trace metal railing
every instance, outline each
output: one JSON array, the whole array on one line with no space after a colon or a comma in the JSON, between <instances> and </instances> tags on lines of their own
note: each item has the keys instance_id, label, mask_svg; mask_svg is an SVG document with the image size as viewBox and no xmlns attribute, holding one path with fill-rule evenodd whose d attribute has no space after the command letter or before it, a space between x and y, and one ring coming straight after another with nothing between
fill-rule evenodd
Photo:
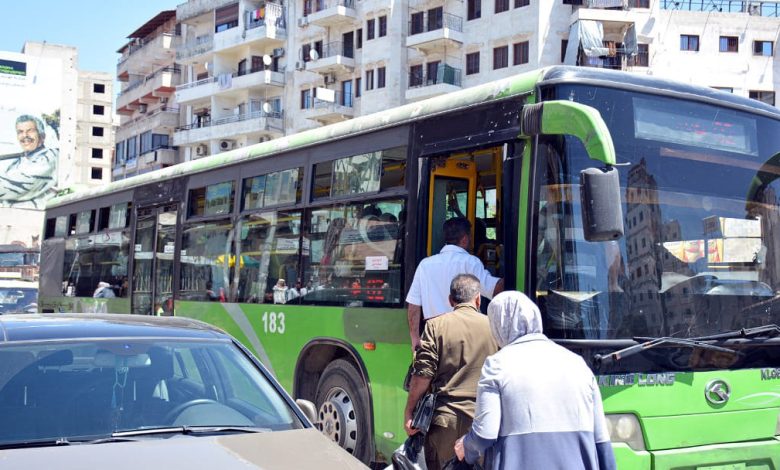
<instances>
[{"instance_id":1,"label":"metal railing","mask_svg":"<svg viewBox=\"0 0 780 470\"><path fill-rule=\"evenodd\" d=\"M187 131L187 130L217 126L225 124L233 123L260 118L283 120L283 111L274 111L270 112L260 111L252 111L245 113L226 117L215 119L205 119L199 122L177 127L175 131ZM280 125L268 123L268 127L275 128L282 128L282 126Z\"/></svg>"},{"instance_id":2,"label":"metal railing","mask_svg":"<svg viewBox=\"0 0 780 470\"><path fill-rule=\"evenodd\" d=\"M218 79L212 76L192 82L187 83L176 86L176 90L178 91L199 86L214 82Z\"/></svg>"},{"instance_id":3,"label":"metal railing","mask_svg":"<svg viewBox=\"0 0 780 470\"><path fill-rule=\"evenodd\" d=\"M309 4L310 10L306 10L306 6L304 3L304 17L309 15L315 13L331 8L342 6L353 9L355 8L355 0L312 0Z\"/></svg>"},{"instance_id":4,"label":"metal railing","mask_svg":"<svg viewBox=\"0 0 780 470\"><path fill-rule=\"evenodd\" d=\"M309 51L316 50L320 59L324 58L333 57L341 55L352 58L354 54L354 48L345 48L342 41L334 41L323 45L321 49L315 48L305 49ZM305 48L301 48L299 51L299 57L305 62L311 61L310 52L305 54L304 52Z\"/></svg>"},{"instance_id":5,"label":"metal railing","mask_svg":"<svg viewBox=\"0 0 780 470\"><path fill-rule=\"evenodd\" d=\"M144 77L130 84L122 90L120 91L119 96L122 96L155 78L157 76L161 74L166 72L175 74L180 73L180 69L177 67L163 67Z\"/></svg>"},{"instance_id":6,"label":"metal railing","mask_svg":"<svg viewBox=\"0 0 780 470\"><path fill-rule=\"evenodd\" d=\"M459 32L463 32L463 18L446 12L441 15L430 15L430 11L418 13L409 21L409 36L446 28Z\"/></svg>"},{"instance_id":7,"label":"metal railing","mask_svg":"<svg viewBox=\"0 0 780 470\"><path fill-rule=\"evenodd\" d=\"M634 8L650 8L650 0L585 0L582 5L588 8L598 8L624 10Z\"/></svg>"},{"instance_id":8,"label":"metal railing","mask_svg":"<svg viewBox=\"0 0 780 470\"><path fill-rule=\"evenodd\" d=\"M429 86L439 84L448 84L461 87L461 69L455 68L446 64L441 64L437 66L435 73L429 74L425 71L410 71L409 80L409 88Z\"/></svg>"},{"instance_id":9,"label":"metal railing","mask_svg":"<svg viewBox=\"0 0 780 470\"><path fill-rule=\"evenodd\" d=\"M262 9L254 10L249 10L245 11L245 29L248 30L272 24L274 26L281 29L286 29L286 21L285 23L286 10L282 5L275 3L266 3L263 10L262 17L258 18L254 13Z\"/></svg>"},{"instance_id":10,"label":"metal railing","mask_svg":"<svg viewBox=\"0 0 780 470\"><path fill-rule=\"evenodd\" d=\"M776 0L766 1L745 1L723 0L661 0L661 9L701 12L746 13L753 16L776 17L780 17L780 1Z\"/></svg>"},{"instance_id":11,"label":"metal railing","mask_svg":"<svg viewBox=\"0 0 780 470\"><path fill-rule=\"evenodd\" d=\"M353 108L354 104L353 93L344 93L340 91L334 91L335 98L333 102L324 100L318 97L314 97L313 102L313 106L308 109L323 109L341 107Z\"/></svg>"}]
</instances>

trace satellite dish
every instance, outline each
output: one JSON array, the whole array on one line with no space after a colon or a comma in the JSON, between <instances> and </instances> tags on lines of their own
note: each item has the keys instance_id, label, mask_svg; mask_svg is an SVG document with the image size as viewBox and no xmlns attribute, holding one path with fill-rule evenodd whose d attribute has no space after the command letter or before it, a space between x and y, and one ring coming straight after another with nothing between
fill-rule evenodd
<instances>
[{"instance_id":1,"label":"satellite dish","mask_svg":"<svg viewBox=\"0 0 780 470\"><path fill-rule=\"evenodd\" d=\"M272 64L272 58L271 56L266 54L267 55L264 55L262 59L264 64L264 65L269 66Z\"/></svg>"},{"instance_id":2,"label":"satellite dish","mask_svg":"<svg viewBox=\"0 0 780 470\"><path fill-rule=\"evenodd\" d=\"M262 111L263 109L264 113L269 114L272 112L272 107L270 103L268 102L264 102L262 106Z\"/></svg>"},{"instance_id":3,"label":"satellite dish","mask_svg":"<svg viewBox=\"0 0 780 470\"><path fill-rule=\"evenodd\" d=\"M315 50L317 49L311 49L309 55L310 59L313 61L315 61L319 59L319 53Z\"/></svg>"}]
</instances>

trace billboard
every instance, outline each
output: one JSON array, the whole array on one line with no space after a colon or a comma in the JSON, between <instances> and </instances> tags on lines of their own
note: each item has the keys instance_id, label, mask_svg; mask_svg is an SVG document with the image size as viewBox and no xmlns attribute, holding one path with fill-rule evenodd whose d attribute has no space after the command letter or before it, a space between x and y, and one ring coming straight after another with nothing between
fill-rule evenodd
<instances>
[{"instance_id":1,"label":"billboard","mask_svg":"<svg viewBox=\"0 0 780 470\"><path fill-rule=\"evenodd\" d=\"M43 209L47 199L54 195L57 187L57 171L60 149L59 141L60 119L63 92L62 63L60 59L30 56L23 54L0 52L0 207L20 209Z\"/></svg>"}]
</instances>

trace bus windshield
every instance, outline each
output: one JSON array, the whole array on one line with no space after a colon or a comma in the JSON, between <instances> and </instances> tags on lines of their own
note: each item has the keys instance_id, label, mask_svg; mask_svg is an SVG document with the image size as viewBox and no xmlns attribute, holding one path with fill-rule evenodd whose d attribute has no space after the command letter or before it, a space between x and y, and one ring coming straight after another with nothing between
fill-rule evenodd
<instances>
[{"instance_id":1,"label":"bus windshield","mask_svg":"<svg viewBox=\"0 0 780 470\"><path fill-rule=\"evenodd\" d=\"M541 140L538 152L538 214L534 287L544 316L546 333L553 338L612 339L651 336L697 337L730 330L780 322L780 203L777 198L780 191L780 122L764 116L701 103L607 88L567 85L557 88L557 96L598 108L611 131L619 165L625 236L615 242L588 242L583 237L580 207L579 172L593 165L580 141L569 137L551 137Z\"/></svg>"}]
</instances>

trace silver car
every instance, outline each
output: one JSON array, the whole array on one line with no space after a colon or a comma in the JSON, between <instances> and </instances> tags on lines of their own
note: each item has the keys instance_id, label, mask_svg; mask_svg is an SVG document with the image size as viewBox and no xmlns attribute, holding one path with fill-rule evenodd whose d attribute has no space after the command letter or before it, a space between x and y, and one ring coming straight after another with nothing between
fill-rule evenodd
<instances>
[{"instance_id":1,"label":"silver car","mask_svg":"<svg viewBox=\"0 0 780 470\"><path fill-rule=\"evenodd\" d=\"M188 319L121 315L13 315L0 317L0 461L3 468L105 468L120 469L156 468L279 469L302 468L362 469L366 467L314 429L311 422L260 363L229 335L204 323ZM311 414L314 405L301 403Z\"/></svg>"}]
</instances>

